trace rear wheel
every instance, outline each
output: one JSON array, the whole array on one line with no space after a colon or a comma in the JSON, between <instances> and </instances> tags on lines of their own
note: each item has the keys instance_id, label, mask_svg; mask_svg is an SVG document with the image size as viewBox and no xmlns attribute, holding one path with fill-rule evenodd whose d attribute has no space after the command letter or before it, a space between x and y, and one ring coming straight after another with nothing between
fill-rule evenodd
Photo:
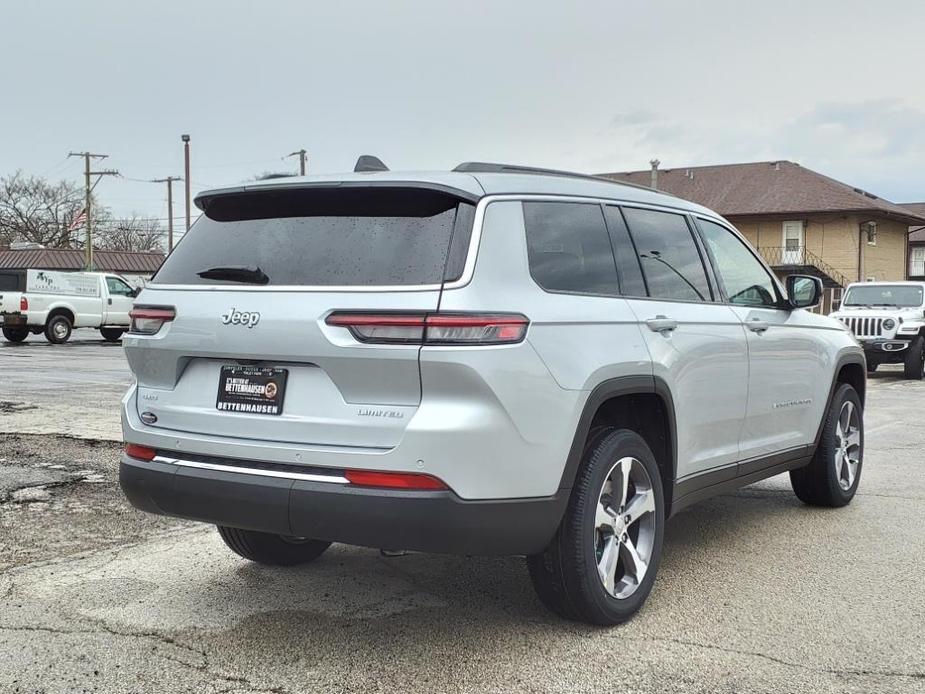
<instances>
[{"instance_id":1,"label":"rear wheel","mask_svg":"<svg viewBox=\"0 0 925 694\"><path fill-rule=\"evenodd\" d=\"M923 369L925 369L925 338L918 336L910 343L905 356L904 365L904 379L921 380L923 377Z\"/></svg>"},{"instance_id":2,"label":"rear wheel","mask_svg":"<svg viewBox=\"0 0 925 694\"><path fill-rule=\"evenodd\" d=\"M872 373L876 372L877 368L878 368L879 364L875 362L868 361L867 364L867 371L868 373Z\"/></svg>"},{"instance_id":3,"label":"rear wheel","mask_svg":"<svg viewBox=\"0 0 925 694\"><path fill-rule=\"evenodd\" d=\"M859 483L862 468L864 439L862 406L858 394L850 384L841 384L836 391L827 415L819 445L811 462L807 466L790 472L792 488L799 499L805 503L818 506L839 507L848 504L855 495Z\"/></svg>"},{"instance_id":4,"label":"rear wheel","mask_svg":"<svg viewBox=\"0 0 925 694\"><path fill-rule=\"evenodd\" d=\"M100 332L103 338L107 341L112 342L118 342L124 333L124 329L118 328L100 328Z\"/></svg>"},{"instance_id":5,"label":"rear wheel","mask_svg":"<svg viewBox=\"0 0 925 694\"><path fill-rule=\"evenodd\" d=\"M292 537L222 526L217 526L220 535L228 547L241 557L260 564L276 566L292 566L310 562L321 556L331 543L326 541Z\"/></svg>"},{"instance_id":6,"label":"rear wheel","mask_svg":"<svg viewBox=\"0 0 925 694\"><path fill-rule=\"evenodd\" d=\"M2 326L2 334L7 341L17 343L23 342L27 337L29 333L29 329L26 327L12 327Z\"/></svg>"},{"instance_id":7,"label":"rear wheel","mask_svg":"<svg viewBox=\"0 0 925 694\"><path fill-rule=\"evenodd\" d=\"M556 535L542 554L528 557L527 564L534 587L541 601L561 617L603 625L614 625L627 621L641 608L653 585L661 554L665 515L660 473L653 454L644 440L632 430L616 430L604 436L587 450L564 517Z\"/></svg>"},{"instance_id":8,"label":"rear wheel","mask_svg":"<svg viewBox=\"0 0 925 694\"><path fill-rule=\"evenodd\" d=\"M45 331L46 340L54 344L62 344L68 341L71 335L72 329L72 324L70 319L64 314L57 314L49 318L46 324Z\"/></svg>"}]
</instances>

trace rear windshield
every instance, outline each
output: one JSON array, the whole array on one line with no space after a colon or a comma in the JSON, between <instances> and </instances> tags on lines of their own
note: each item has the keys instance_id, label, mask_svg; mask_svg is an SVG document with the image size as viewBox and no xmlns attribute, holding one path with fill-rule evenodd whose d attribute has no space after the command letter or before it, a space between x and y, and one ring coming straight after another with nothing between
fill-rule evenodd
<instances>
[{"instance_id":1,"label":"rear windshield","mask_svg":"<svg viewBox=\"0 0 925 694\"><path fill-rule=\"evenodd\" d=\"M207 201L205 211L153 278L152 284L227 285L257 284L299 286L392 286L434 284L458 279L462 273L472 229L474 206L442 191L406 188L301 189L237 193ZM199 276L208 270L209 279Z\"/></svg>"},{"instance_id":2,"label":"rear windshield","mask_svg":"<svg viewBox=\"0 0 925 694\"><path fill-rule=\"evenodd\" d=\"M842 304L848 306L880 306L917 307L923 305L923 290L921 286L907 285L871 285L850 287Z\"/></svg>"}]
</instances>

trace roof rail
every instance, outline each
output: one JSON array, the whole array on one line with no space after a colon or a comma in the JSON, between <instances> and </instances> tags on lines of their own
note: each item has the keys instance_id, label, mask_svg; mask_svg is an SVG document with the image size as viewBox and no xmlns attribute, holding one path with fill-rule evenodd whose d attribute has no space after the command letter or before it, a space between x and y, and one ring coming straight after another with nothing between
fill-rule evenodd
<instances>
[{"instance_id":1,"label":"roof rail","mask_svg":"<svg viewBox=\"0 0 925 694\"><path fill-rule=\"evenodd\" d=\"M464 162L454 168L453 172L472 173L514 173L533 174L568 177L616 184L669 195L663 191L653 189L648 186L594 175L560 170L497 163L475 162Z\"/></svg>"}]
</instances>

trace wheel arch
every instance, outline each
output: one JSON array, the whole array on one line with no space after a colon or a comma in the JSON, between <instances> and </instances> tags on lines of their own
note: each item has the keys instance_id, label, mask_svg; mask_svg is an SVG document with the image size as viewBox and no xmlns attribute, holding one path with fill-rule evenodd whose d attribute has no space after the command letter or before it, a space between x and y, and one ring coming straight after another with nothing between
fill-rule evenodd
<instances>
[{"instance_id":1,"label":"wheel arch","mask_svg":"<svg viewBox=\"0 0 925 694\"><path fill-rule=\"evenodd\" d=\"M670 389L661 378L650 376L626 376L609 379L597 385L591 392L585 403L569 452L560 484L560 492L568 492L574 484L582 458L589 443L594 439L595 431L607 426L614 426L635 431L643 437L655 455L662 476L666 515L670 514L677 467L677 432L674 404Z\"/></svg>"},{"instance_id":2,"label":"wheel arch","mask_svg":"<svg viewBox=\"0 0 925 694\"><path fill-rule=\"evenodd\" d=\"M852 386L857 392L863 408L866 401L866 383L867 379L866 366L866 360L863 353L852 352L842 355L837 359L833 378L821 420L818 427L813 447L814 452L820 443L827 416L833 400L835 392L839 385L847 383Z\"/></svg>"},{"instance_id":3,"label":"wheel arch","mask_svg":"<svg viewBox=\"0 0 925 694\"><path fill-rule=\"evenodd\" d=\"M74 311L68 305L58 305L49 309L46 317L45 324L47 325L50 320L58 315L65 315L71 323L72 327L74 326L76 318Z\"/></svg>"}]
</instances>

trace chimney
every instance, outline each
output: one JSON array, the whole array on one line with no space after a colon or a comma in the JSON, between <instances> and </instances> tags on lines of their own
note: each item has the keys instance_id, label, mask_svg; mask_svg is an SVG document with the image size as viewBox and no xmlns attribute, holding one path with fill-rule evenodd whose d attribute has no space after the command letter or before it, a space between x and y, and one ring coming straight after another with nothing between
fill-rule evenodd
<instances>
[{"instance_id":1,"label":"chimney","mask_svg":"<svg viewBox=\"0 0 925 694\"><path fill-rule=\"evenodd\" d=\"M660 165L660 161L658 159L650 160L651 169L651 173L650 186L653 190L658 188L658 166Z\"/></svg>"}]
</instances>

